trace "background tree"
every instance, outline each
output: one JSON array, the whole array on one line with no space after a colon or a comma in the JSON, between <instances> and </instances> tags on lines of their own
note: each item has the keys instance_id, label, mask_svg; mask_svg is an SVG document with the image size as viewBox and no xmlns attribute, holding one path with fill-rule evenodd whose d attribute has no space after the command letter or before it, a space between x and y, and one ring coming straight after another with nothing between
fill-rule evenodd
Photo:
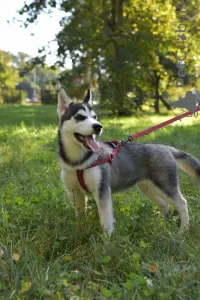
<instances>
[{"instance_id":1,"label":"background tree","mask_svg":"<svg viewBox=\"0 0 200 300\"><path fill-rule=\"evenodd\" d=\"M9 53L2 50L0 50L0 103L9 102L15 102L19 101L20 102L19 94L15 89L16 84L20 81L20 77L19 76L18 71L13 61L13 55Z\"/></svg>"},{"instance_id":2,"label":"background tree","mask_svg":"<svg viewBox=\"0 0 200 300\"><path fill-rule=\"evenodd\" d=\"M169 109L171 108L162 95L174 85L177 73L175 53L177 46L177 36L176 31L180 15L175 1L169 0L162 2L139 0L90 0L46 1L33 1L30 5L25 4L20 13L28 15L26 25L35 21L40 13L59 7L67 14L61 21L62 29L57 35L58 49L58 63L63 66L66 56L70 56L73 63L73 77L78 71L82 74L90 74L90 81L98 82L100 99L112 112L121 115L132 113L135 108L148 99L153 105L156 112L160 112L159 101ZM195 17L195 26L192 21L186 17L186 22L189 29L187 33L187 50L188 54L185 62L189 73L195 74L197 70L199 32L198 11L200 0L182 2L186 7L188 17ZM190 83L189 74L185 79L185 83ZM196 53L196 61L191 57Z\"/></svg>"}]
</instances>

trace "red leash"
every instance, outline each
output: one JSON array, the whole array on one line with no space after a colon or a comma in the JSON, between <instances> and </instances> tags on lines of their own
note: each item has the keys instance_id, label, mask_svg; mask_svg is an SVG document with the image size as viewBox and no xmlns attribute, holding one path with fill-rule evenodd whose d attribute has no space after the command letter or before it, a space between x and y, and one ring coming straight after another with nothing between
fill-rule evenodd
<instances>
[{"instance_id":1,"label":"red leash","mask_svg":"<svg viewBox=\"0 0 200 300\"><path fill-rule=\"evenodd\" d=\"M193 114L193 112L189 112L189 111L166 121L154 126L144 130L131 136L129 136L128 141L133 141L135 139L150 133L168 125L176 121ZM200 111L200 106L196 109L195 113L196 112Z\"/></svg>"},{"instance_id":2,"label":"red leash","mask_svg":"<svg viewBox=\"0 0 200 300\"><path fill-rule=\"evenodd\" d=\"M159 129L176 121L193 114L193 112L189 112L189 111L180 115L161 123L157 125L151 127L133 135L129 136L127 142L131 142L135 139L143 136ZM115 145L115 147L111 154L106 157L102 160L95 163L87 168L85 169L88 169L99 165L107 162L111 165L113 160L117 153L120 148L120 142L116 141L112 141L111 143ZM84 170L76 170L78 180L82 188L87 192L89 192L89 190L84 180ZM195 113L196 112L200 111L200 106L196 109Z\"/></svg>"}]
</instances>

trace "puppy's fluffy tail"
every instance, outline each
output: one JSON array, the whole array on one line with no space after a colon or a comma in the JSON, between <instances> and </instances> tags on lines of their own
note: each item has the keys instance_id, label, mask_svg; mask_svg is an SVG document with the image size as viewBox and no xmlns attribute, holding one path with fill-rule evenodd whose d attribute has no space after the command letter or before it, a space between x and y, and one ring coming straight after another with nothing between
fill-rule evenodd
<instances>
[{"instance_id":1,"label":"puppy's fluffy tail","mask_svg":"<svg viewBox=\"0 0 200 300\"><path fill-rule=\"evenodd\" d=\"M172 147L168 147L175 159L180 168L182 169L193 178L196 180L199 185L200 185L200 162L198 159L191 155L187 153Z\"/></svg>"}]
</instances>

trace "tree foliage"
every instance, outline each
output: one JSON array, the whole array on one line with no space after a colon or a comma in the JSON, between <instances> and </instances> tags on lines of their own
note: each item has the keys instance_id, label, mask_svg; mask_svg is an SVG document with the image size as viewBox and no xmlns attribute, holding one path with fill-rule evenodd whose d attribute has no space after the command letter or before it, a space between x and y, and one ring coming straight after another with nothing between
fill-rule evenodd
<instances>
[{"instance_id":1,"label":"tree foliage","mask_svg":"<svg viewBox=\"0 0 200 300\"><path fill-rule=\"evenodd\" d=\"M27 24L36 20L39 14L59 7L67 14L61 21L62 29L57 35L58 49L58 62L63 65L66 56L70 56L73 63L73 73L77 75L77 70L89 77L90 84L98 82L101 102L106 104L113 112L122 115L131 113L135 107L139 106L144 102L145 98L152 99L156 112L159 112L159 101L161 100L166 107L171 108L162 95L172 86L175 86L175 80L178 70L176 66L177 60L174 55L181 43L178 39L177 27L180 22L185 23L187 27L187 41L185 42L187 54L185 61L189 73L195 76L198 56L199 31L200 27L198 9L200 0L192 1L182 1L182 4L178 4L174 1L134 0L77 0L43 1L34 1L29 5L25 4L20 13L27 14ZM185 19L180 19L180 9L186 10ZM188 74L185 79L186 84L192 79ZM196 22L191 21L192 16ZM89 81L87 77L84 83Z\"/></svg>"},{"instance_id":2,"label":"tree foliage","mask_svg":"<svg viewBox=\"0 0 200 300\"><path fill-rule=\"evenodd\" d=\"M10 53L0 50L0 103L3 103L4 101L8 102L12 102L11 99L13 99L13 102L16 102L19 96L15 89L16 82L20 82L20 78L17 70L15 66L13 61L13 57Z\"/></svg>"},{"instance_id":3,"label":"tree foliage","mask_svg":"<svg viewBox=\"0 0 200 300\"><path fill-rule=\"evenodd\" d=\"M17 71L14 65L12 60L12 56L10 53L0 50L0 88L1 90L7 88L14 88L17 80L19 80L18 72Z\"/></svg>"}]
</instances>

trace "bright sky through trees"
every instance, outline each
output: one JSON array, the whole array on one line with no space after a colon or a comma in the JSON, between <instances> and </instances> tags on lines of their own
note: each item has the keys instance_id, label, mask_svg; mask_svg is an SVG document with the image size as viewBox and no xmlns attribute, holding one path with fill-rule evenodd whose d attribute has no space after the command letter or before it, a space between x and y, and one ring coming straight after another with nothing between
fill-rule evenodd
<instances>
[{"instance_id":1,"label":"bright sky through trees","mask_svg":"<svg viewBox=\"0 0 200 300\"><path fill-rule=\"evenodd\" d=\"M48 50L51 50L52 54L47 54L47 64L53 64L56 60L56 55L57 43L54 41L56 33L60 32L61 26L60 28L59 22L64 14L64 13L54 10L52 16L45 14L41 15L38 20L38 24L32 24L27 27L29 28L24 28L23 23L20 28L20 24L16 21L13 23L12 19L14 18L23 19L23 17L18 15L17 10L23 8L24 0L8 0L4 1L0 1L0 49L3 50L8 51L14 54L18 52L24 52L32 56L37 56L38 49L49 44L50 48L47 47ZM71 61L70 59L66 61L66 66L69 67L71 66Z\"/></svg>"}]
</instances>

